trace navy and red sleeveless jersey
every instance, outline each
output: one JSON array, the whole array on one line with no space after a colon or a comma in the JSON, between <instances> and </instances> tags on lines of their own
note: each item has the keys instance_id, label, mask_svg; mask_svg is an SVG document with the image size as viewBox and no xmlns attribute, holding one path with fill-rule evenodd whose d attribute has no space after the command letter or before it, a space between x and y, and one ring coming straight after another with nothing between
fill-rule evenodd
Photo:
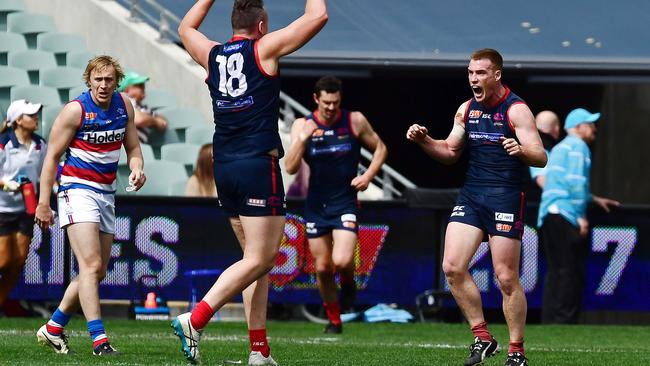
<instances>
[{"instance_id":1,"label":"navy and red sleeveless jersey","mask_svg":"<svg viewBox=\"0 0 650 366\"><path fill-rule=\"evenodd\" d=\"M495 106L488 108L472 98L468 104L464 118L469 150L469 166L466 174L465 185L471 187L509 187L521 189L526 179L526 166L519 158L508 155L501 143L500 138L516 138L514 129L508 117L508 110L512 105L525 102L506 87L505 95Z\"/></svg>"},{"instance_id":2,"label":"navy and red sleeveless jersey","mask_svg":"<svg viewBox=\"0 0 650 366\"><path fill-rule=\"evenodd\" d=\"M278 77L266 74L261 67L257 51L257 40L235 37L224 44L216 46L209 52L207 84L212 98L215 129L213 140L214 161L228 161L266 154L277 148L280 158L284 155L278 131L280 81Z\"/></svg>"},{"instance_id":3,"label":"navy and red sleeveless jersey","mask_svg":"<svg viewBox=\"0 0 650 366\"><path fill-rule=\"evenodd\" d=\"M110 106L107 110L103 110L93 101L90 91L87 91L71 102L78 102L82 108L82 112L79 127L68 148L61 174L59 191L75 188L83 188L102 193L114 193L116 189L116 175L121 146L125 137L126 128L128 121L128 113L120 92L116 92L112 94Z\"/></svg>"},{"instance_id":4,"label":"navy and red sleeveless jersey","mask_svg":"<svg viewBox=\"0 0 650 366\"><path fill-rule=\"evenodd\" d=\"M356 206L356 189L350 186L351 181L357 176L360 157L360 145L352 126L350 112L345 110L341 110L339 119L330 126L321 123L313 112L304 118L314 120L318 127L308 141L305 149L304 158L310 169L310 178L307 205L313 204L317 205L327 204L328 207Z\"/></svg>"}]
</instances>

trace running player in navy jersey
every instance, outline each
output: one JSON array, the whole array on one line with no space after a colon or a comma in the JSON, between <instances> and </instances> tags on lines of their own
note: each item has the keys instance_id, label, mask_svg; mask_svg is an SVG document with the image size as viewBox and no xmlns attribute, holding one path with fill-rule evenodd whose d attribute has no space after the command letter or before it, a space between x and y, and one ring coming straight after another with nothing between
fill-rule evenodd
<instances>
[{"instance_id":1,"label":"running player in navy jersey","mask_svg":"<svg viewBox=\"0 0 650 366\"><path fill-rule=\"evenodd\" d=\"M500 348L488 330L483 314L480 293L469 272L469 263L487 233L495 273L503 296L503 309L509 331L509 348L505 366L528 365L524 352L524 332L527 308L525 295L519 280L521 241L524 228L523 219L524 198L522 191L526 166L544 167L547 159L532 113L526 104L501 82L503 61L501 55L494 49L481 49L472 54L468 69L468 76L473 98L461 105L456 113L452 130L446 140L433 140L425 127L415 124L408 129L406 138L418 144L433 159L449 164L456 162L465 146L469 149L469 165L465 182L450 218L446 233L443 266L452 294L469 323L475 338L470 348L470 355L465 362L465 366L482 364L484 359L495 354Z\"/></svg>"},{"instance_id":2,"label":"running player in navy jersey","mask_svg":"<svg viewBox=\"0 0 650 366\"><path fill-rule=\"evenodd\" d=\"M352 306L356 289L354 279L354 254L357 241L357 191L364 191L379 171L387 156L387 149L362 112L352 112L341 109L341 81L335 77L327 76L320 79L315 85L313 97L318 109L306 117L297 119L293 124L291 133L292 143L287 154L285 164L288 173L293 174L300 168L302 158L309 164L310 175L308 192L305 207L306 228L311 253L314 258L319 289L329 321L324 333L342 333L341 308L348 309ZM357 175L360 156L360 143L375 152L367 170L361 175ZM339 272L342 294L341 307L337 301L335 272Z\"/></svg>"},{"instance_id":3,"label":"running player in navy jersey","mask_svg":"<svg viewBox=\"0 0 650 366\"><path fill-rule=\"evenodd\" d=\"M134 120L134 110L126 95L116 91L119 82L124 74L118 62L109 56L98 56L89 61L83 76L89 90L65 106L54 122L50 136L49 145L41 175L39 203L36 210L35 221L45 231L53 222L53 214L50 205L51 188L54 184L61 155L66 152L58 194L59 226L66 229L70 244L79 266L79 274L66 289L62 301L50 320L38 330L37 335L39 342L49 346L57 353L69 353L67 339L63 332L65 326L80 304L87 322L88 330L92 338L95 355L114 355L118 352L110 345L101 319L98 286L106 274L115 232L115 209L116 173L122 144L126 150L128 166L132 170L128 181L137 191L145 182L143 160Z\"/></svg>"},{"instance_id":4,"label":"running player in navy jersey","mask_svg":"<svg viewBox=\"0 0 650 366\"><path fill-rule=\"evenodd\" d=\"M271 356L266 336L266 312L268 293L268 273L274 265L285 223L285 206L284 191L278 161L283 155L278 129L279 99L279 58L300 48L322 29L328 18L325 0L307 0L303 15L284 28L268 33L268 16L261 0L235 0L231 17L233 37L223 44L208 39L198 29L213 4L213 0L199 0L186 14L178 29L183 44L189 53L209 74L206 80L213 102L215 129L213 141L214 172L219 201L231 216L231 224L243 250L243 258L226 269L201 301L191 312L179 315L172 324L180 339L185 357L194 362L199 359L198 343L203 329L214 313L233 297L243 291L243 295L251 347L248 363L252 365L276 364Z\"/></svg>"}]
</instances>

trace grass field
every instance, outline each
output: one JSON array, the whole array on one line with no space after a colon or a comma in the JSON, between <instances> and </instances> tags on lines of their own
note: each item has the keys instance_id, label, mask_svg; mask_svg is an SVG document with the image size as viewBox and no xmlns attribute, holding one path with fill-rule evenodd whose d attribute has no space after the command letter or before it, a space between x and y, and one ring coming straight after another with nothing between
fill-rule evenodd
<instances>
[{"instance_id":1,"label":"grass field","mask_svg":"<svg viewBox=\"0 0 650 366\"><path fill-rule=\"evenodd\" d=\"M273 356L282 365L461 365L467 354L471 337L466 325L433 323L419 324L378 324L356 323L346 324L344 334L333 336L321 334L322 325L300 322L270 322L268 327ZM85 330L85 322L75 317L66 329L74 355L55 355L50 349L37 344L35 333L44 320L27 318L1 318L0 323L0 365L80 365L84 364L115 365L185 365L178 340L173 334L168 322L107 319L105 323L111 342L121 353L120 357L103 359L92 356L89 336ZM532 325L527 328L526 342L527 355L532 365L650 365L650 327L612 326L548 326ZM224 359L248 361L248 340L245 325L241 323L210 323L205 331L200 346L203 365L222 365ZM496 338L507 348L506 326L493 323L490 327ZM502 351L499 355L486 361L484 365L503 365L506 353Z\"/></svg>"}]
</instances>

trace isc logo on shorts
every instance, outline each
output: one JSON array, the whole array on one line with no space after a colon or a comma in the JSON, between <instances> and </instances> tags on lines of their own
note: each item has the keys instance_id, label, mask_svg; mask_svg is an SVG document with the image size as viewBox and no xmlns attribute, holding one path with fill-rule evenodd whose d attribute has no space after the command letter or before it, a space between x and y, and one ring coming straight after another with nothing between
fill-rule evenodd
<instances>
[{"instance_id":1,"label":"isc logo on shorts","mask_svg":"<svg viewBox=\"0 0 650 366\"><path fill-rule=\"evenodd\" d=\"M510 222L514 222L514 214L508 213L495 212L495 220L498 221Z\"/></svg>"},{"instance_id":2,"label":"isc logo on shorts","mask_svg":"<svg viewBox=\"0 0 650 366\"><path fill-rule=\"evenodd\" d=\"M306 227L306 232L309 234L315 234L317 231L315 227L315 223L313 222L307 222Z\"/></svg>"},{"instance_id":3,"label":"isc logo on shorts","mask_svg":"<svg viewBox=\"0 0 650 366\"><path fill-rule=\"evenodd\" d=\"M451 215L451 217L458 216L463 217L461 216L465 216L464 207L465 206L454 206L453 211Z\"/></svg>"},{"instance_id":4,"label":"isc logo on shorts","mask_svg":"<svg viewBox=\"0 0 650 366\"><path fill-rule=\"evenodd\" d=\"M265 199L261 199L250 198L247 200L247 204L248 206L261 207L266 207L266 201Z\"/></svg>"}]
</instances>

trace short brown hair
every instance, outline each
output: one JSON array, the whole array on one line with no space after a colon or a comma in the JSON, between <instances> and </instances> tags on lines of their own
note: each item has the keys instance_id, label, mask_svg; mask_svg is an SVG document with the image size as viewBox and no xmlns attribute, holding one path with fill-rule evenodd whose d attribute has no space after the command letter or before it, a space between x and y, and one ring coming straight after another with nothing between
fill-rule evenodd
<instances>
[{"instance_id":1,"label":"short brown hair","mask_svg":"<svg viewBox=\"0 0 650 366\"><path fill-rule=\"evenodd\" d=\"M235 0L233 7L231 18L231 22L233 30L250 30L256 26L259 21L264 19L266 12L264 8L263 0Z\"/></svg>"},{"instance_id":2,"label":"short brown hair","mask_svg":"<svg viewBox=\"0 0 650 366\"><path fill-rule=\"evenodd\" d=\"M503 59L499 52L494 49L488 48L483 48L485 49L480 49L473 52L470 59L472 60L489 59L494 66L494 71L503 69Z\"/></svg>"},{"instance_id":3,"label":"short brown hair","mask_svg":"<svg viewBox=\"0 0 650 366\"><path fill-rule=\"evenodd\" d=\"M342 81L338 78L334 76L324 76L319 79L316 83L314 87L314 92L316 96L320 96L320 91L324 91L328 93L334 93L342 91Z\"/></svg>"},{"instance_id":4,"label":"short brown hair","mask_svg":"<svg viewBox=\"0 0 650 366\"><path fill-rule=\"evenodd\" d=\"M90 75L92 71L96 69L100 70L105 68L109 66L113 66L115 70L116 74L116 81L118 85L124 76L124 72L121 66L118 61L110 56L106 55L101 55L95 57L89 61L83 74L83 79L86 84L86 86L90 87Z\"/></svg>"}]
</instances>

